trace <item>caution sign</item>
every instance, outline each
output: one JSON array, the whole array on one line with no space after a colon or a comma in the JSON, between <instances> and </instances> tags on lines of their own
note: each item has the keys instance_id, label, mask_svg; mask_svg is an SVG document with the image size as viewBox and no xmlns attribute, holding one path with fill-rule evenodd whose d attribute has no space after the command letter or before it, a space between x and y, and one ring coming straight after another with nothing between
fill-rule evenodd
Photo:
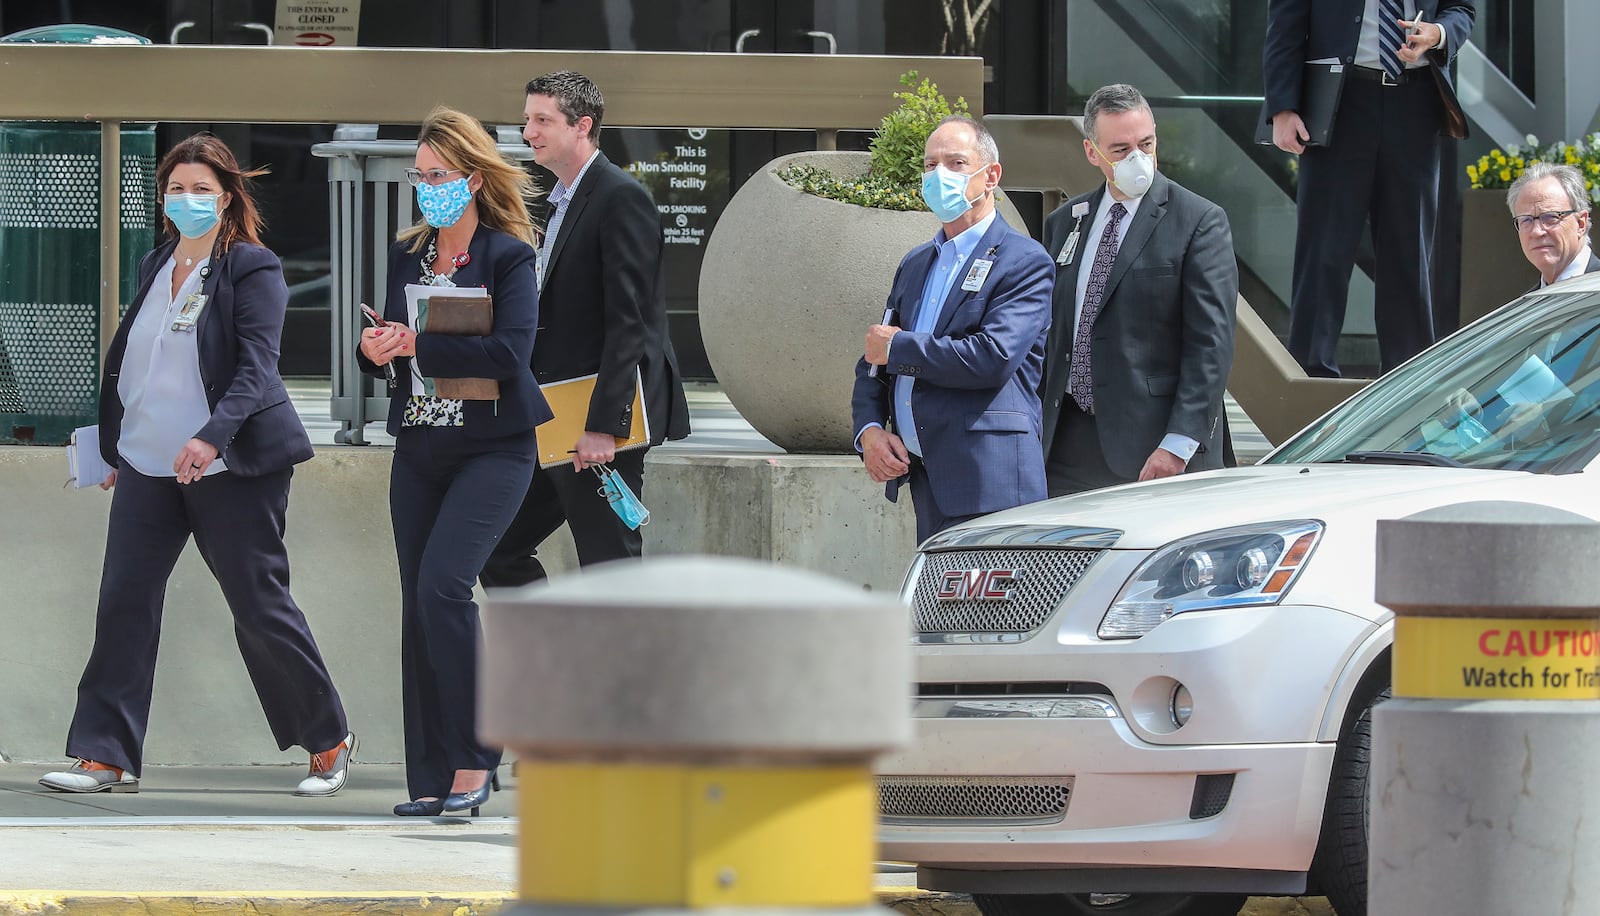
<instances>
[{"instance_id":1,"label":"caution sign","mask_svg":"<svg viewBox=\"0 0 1600 916\"><path fill-rule=\"evenodd\" d=\"M1395 695L1416 698L1486 699L1600 699L1600 620L1550 620L1461 618L1396 617L1393 670Z\"/></svg>"},{"instance_id":2,"label":"caution sign","mask_svg":"<svg viewBox=\"0 0 1600 916\"><path fill-rule=\"evenodd\" d=\"M278 0L274 29L274 44L325 47L331 46L354 47L358 45L360 0L340 0L336 2L321 2L317 0Z\"/></svg>"}]
</instances>

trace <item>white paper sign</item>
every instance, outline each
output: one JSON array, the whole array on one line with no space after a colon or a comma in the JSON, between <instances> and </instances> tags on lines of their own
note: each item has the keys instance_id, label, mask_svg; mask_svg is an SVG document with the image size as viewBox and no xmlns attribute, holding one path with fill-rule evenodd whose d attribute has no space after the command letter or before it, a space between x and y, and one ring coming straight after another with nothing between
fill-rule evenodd
<instances>
[{"instance_id":1,"label":"white paper sign","mask_svg":"<svg viewBox=\"0 0 1600 916\"><path fill-rule=\"evenodd\" d=\"M358 43L359 13L361 0L341 0L326 2L322 0L278 0L274 28L274 44L319 47L356 47Z\"/></svg>"}]
</instances>

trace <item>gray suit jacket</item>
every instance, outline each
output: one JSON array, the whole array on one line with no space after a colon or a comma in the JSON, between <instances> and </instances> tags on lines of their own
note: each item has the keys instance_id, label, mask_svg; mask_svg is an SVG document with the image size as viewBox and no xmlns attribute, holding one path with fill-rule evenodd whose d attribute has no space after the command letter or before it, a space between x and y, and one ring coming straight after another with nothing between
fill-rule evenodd
<instances>
[{"instance_id":1,"label":"gray suit jacket","mask_svg":"<svg viewBox=\"0 0 1600 916\"><path fill-rule=\"evenodd\" d=\"M1238 276L1228 219L1219 207L1158 174L1129 225L1110 274L1101 311L1091 332L1090 359L1095 389L1096 419L1106 463L1117 475L1133 481L1167 432L1198 440L1200 447L1187 466L1192 471L1222 466L1223 396L1232 361ZM1042 396L1044 415L1043 447L1049 456L1070 379L1078 275L1085 258L1075 257L1069 265L1058 266ZM1045 220L1044 246L1055 259L1078 220L1070 212L1081 201L1089 206L1080 230L1086 236L1106 188L1102 185L1069 201ZM1088 238L1079 238L1079 253L1088 247Z\"/></svg>"}]
</instances>

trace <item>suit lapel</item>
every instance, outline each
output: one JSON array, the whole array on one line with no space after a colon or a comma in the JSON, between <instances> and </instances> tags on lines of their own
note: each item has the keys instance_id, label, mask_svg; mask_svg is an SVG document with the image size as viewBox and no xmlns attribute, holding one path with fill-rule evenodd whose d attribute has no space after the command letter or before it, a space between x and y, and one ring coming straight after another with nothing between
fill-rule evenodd
<instances>
[{"instance_id":1,"label":"suit lapel","mask_svg":"<svg viewBox=\"0 0 1600 916\"><path fill-rule=\"evenodd\" d=\"M1170 181L1159 175L1137 210L1120 246L1107 281L1102 300L1101 315L1110 303L1118 284L1149 240L1157 225L1165 215L1170 189Z\"/></svg>"},{"instance_id":2,"label":"suit lapel","mask_svg":"<svg viewBox=\"0 0 1600 916\"><path fill-rule=\"evenodd\" d=\"M579 224L593 190L609 163L604 154L597 152L570 198L553 248L546 259L543 278L548 278L574 230Z\"/></svg>"},{"instance_id":3,"label":"suit lapel","mask_svg":"<svg viewBox=\"0 0 1600 916\"><path fill-rule=\"evenodd\" d=\"M946 296L933 331L936 335L943 333L951 319L964 301L978 291L963 289L965 279L979 260L997 261L1001 253L998 249L1007 229L1004 219L997 213L993 221L982 237L967 262L959 266L959 273ZM999 272L992 267L982 283L986 284Z\"/></svg>"}]
</instances>

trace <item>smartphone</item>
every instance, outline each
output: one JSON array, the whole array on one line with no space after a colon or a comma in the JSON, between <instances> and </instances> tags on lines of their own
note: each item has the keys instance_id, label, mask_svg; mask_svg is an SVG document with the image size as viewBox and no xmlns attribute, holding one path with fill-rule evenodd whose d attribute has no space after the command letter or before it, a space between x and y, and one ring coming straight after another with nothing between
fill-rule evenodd
<instances>
[{"instance_id":1,"label":"smartphone","mask_svg":"<svg viewBox=\"0 0 1600 916\"><path fill-rule=\"evenodd\" d=\"M373 327L378 328L385 327L387 323L375 310L365 303L361 303L360 308L364 316Z\"/></svg>"}]
</instances>

